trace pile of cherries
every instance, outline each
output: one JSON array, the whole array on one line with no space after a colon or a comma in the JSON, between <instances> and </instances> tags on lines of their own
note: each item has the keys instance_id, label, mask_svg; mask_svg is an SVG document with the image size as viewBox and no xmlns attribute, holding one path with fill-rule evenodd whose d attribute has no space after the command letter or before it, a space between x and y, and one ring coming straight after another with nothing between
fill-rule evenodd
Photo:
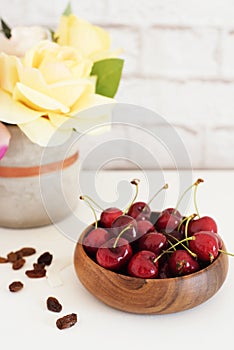
<instances>
[{"instance_id":1,"label":"pile of cherries","mask_svg":"<svg viewBox=\"0 0 234 350\"><path fill-rule=\"evenodd\" d=\"M95 202L88 196L81 196L80 199L85 200L92 210L95 217L95 224L85 236L82 243L86 252L96 263L105 268L123 274L140 278L168 278L181 276L190 274L202 269L210 264L217 258L220 253L228 253L222 250L222 241L218 233L216 222L211 217L207 216L200 217L197 209L196 198L196 193L197 187L203 180L199 179L184 192L177 204L176 208L168 208L160 212L152 212L150 208L150 204L157 194L168 187L166 183L153 197L148 203L136 201L138 190L139 180L135 179L130 182L136 186L136 193L131 203L126 210L123 211L117 208L109 208L102 210L99 221L93 207L90 202ZM194 203L196 210L196 214L184 217L177 209L185 194L194 187Z\"/></svg>"}]
</instances>

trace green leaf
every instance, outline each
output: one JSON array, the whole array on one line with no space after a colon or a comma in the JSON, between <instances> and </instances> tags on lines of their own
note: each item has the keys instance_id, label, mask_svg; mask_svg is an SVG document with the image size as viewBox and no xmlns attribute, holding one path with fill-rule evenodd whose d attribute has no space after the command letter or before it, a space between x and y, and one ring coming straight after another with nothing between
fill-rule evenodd
<instances>
[{"instance_id":1,"label":"green leaf","mask_svg":"<svg viewBox=\"0 0 234 350\"><path fill-rule=\"evenodd\" d=\"M95 62L92 69L91 75L93 75L97 76L96 91L96 93L102 95L113 98L117 92L122 73L122 72L124 61L123 59L111 58L110 59L106 59Z\"/></svg>"},{"instance_id":2,"label":"green leaf","mask_svg":"<svg viewBox=\"0 0 234 350\"><path fill-rule=\"evenodd\" d=\"M72 9L70 1L67 5L67 6L63 13L63 16L68 16L72 14Z\"/></svg>"},{"instance_id":3,"label":"green leaf","mask_svg":"<svg viewBox=\"0 0 234 350\"><path fill-rule=\"evenodd\" d=\"M11 29L2 18L1 20L2 32L3 32L6 37L6 38L10 39L11 37Z\"/></svg>"}]
</instances>

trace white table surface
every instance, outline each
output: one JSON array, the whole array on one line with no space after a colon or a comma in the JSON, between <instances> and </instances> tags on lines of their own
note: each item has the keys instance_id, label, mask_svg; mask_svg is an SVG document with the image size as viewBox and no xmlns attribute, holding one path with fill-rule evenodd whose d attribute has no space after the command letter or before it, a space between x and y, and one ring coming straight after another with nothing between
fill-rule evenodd
<instances>
[{"instance_id":1,"label":"white table surface","mask_svg":"<svg viewBox=\"0 0 234 350\"><path fill-rule=\"evenodd\" d=\"M222 287L211 299L195 308L180 313L165 315L143 315L129 314L111 308L102 303L86 291L76 276L73 265L73 257L75 242L62 235L56 227L52 225L35 229L19 230L0 228L0 256L5 256L9 251L16 250L24 246L36 247L37 254L27 258L26 264L21 270L13 271L10 264L0 264L0 345L12 349L16 348L21 349L66 349L71 347L75 349L126 349L130 347L134 349L181 349L181 344L191 350L200 348L205 349L222 348L226 343L229 347L233 342L234 298L234 258L229 257L229 269L227 277ZM198 204L202 215L209 215L214 217L218 223L219 231L229 251L234 252L234 234L232 224L234 213L233 197L234 193L234 171L196 171L193 175L195 181L198 176L204 178L205 182L198 192ZM57 276L61 281L60 285L52 286L49 278L34 280L25 276L25 270L30 268L38 256L45 251L50 251L54 257L53 263L50 267L51 271L64 267ZM131 179L136 176L142 179L139 198L144 199L144 194L147 189L147 182L142 174L133 171L117 172L102 172L97 183L101 188L102 195L107 196L114 184L123 179ZM174 205L177 197L178 177L176 171L164 171L163 176L170 185L165 202L165 207ZM56 328L55 323L56 319L71 312L77 313L79 321L74 327L62 331ZM56 296L61 302L64 308L60 314L53 313L47 310L45 302L48 296ZM78 215L88 224L92 218L88 208L81 203L78 208ZM24 289L17 293L9 293L8 286L13 280L20 280L25 284Z\"/></svg>"}]
</instances>

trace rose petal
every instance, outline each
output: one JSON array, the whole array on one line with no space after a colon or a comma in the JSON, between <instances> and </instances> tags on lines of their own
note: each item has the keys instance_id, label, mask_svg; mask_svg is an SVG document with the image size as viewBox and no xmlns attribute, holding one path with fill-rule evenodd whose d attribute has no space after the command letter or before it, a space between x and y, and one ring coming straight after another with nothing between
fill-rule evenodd
<instances>
[{"instance_id":1,"label":"rose petal","mask_svg":"<svg viewBox=\"0 0 234 350\"><path fill-rule=\"evenodd\" d=\"M77 18L75 15L71 14L70 16L62 16L60 22L56 35L58 38L58 43L61 45L69 45L77 48L81 54L87 57L91 55L95 54L101 51L107 51L110 47L110 38L109 33L100 27L92 25L86 21Z\"/></svg>"},{"instance_id":2,"label":"rose petal","mask_svg":"<svg viewBox=\"0 0 234 350\"><path fill-rule=\"evenodd\" d=\"M21 83L54 99L69 107L71 107L76 101L84 91L87 85L93 84L93 82L88 79L81 79L65 81L53 84L47 84L44 79L40 71L34 68L24 67L19 68L19 78Z\"/></svg>"},{"instance_id":3,"label":"rose petal","mask_svg":"<svg viewBox=\"0 0 234 350\"><path fill-rule=\"evenodd\" d=\"M20 61L17 57L13 56L8 56L3 53L1 54L0 55L0 73L1 71L0 78L0 87L6 91L12 93L13 90L15 85L18 80L18 67L22 65Z\"/></svg>"},{"instance_id":4,"label":"rose petal","mask_svg":"<svg viewBox=\"0 0 234 350\"><path fill-rule=\"evenodd\" d=\"M3 158L8 148L11 136L6 126L0 122L0 161Z\"/></svg>"},{"instance_id":5,"label":"rose petal","mask_svg":"<svg viewBox=\"0 0 234 350\"><path fill-rule=\"evenodd\" d=\"M37 119L41 116L42 113L28 108L21 103L13 100L11 96L7 93L1 89L0 90L0 113L1 121L11 124L16 124L28 122Z\"/></svg>"},{"instance_id":6,"label":"rose petal","mask_svg":"<svg viewBox=\"0 0 234 350\"><path fill-rule=\"evenodd\" d=\"M72 114L66 123L67 128L70 124L72 128L75 128L79 132L90 132L95 133L94 128L96 129L96 127L100 129L100 125L106 124L110 123L113 109L116 103L114 99L109 98L96 94L87 94L80 99L76 107L76 111L73 110ZM110 126L108 124L107 130Z\"/></svg>"},{"instance_id":7,"label":"rose petal","mask_svg":"<svg viewBox=\"0 0 234 350\"><path fill-rule=\"evenodd\" d=\"M50 110L52 111L65 113L69 112L69 108L67 106L52 98L47 96L46 95L35 90L30 88L27 86L21 83L17 83L13 93L13 97L14 99L35 110L44 111Z\"/></svg>"},{"instance_id":8,"label":"rose petal","mask_svg":"<svg viewBox=\"0 0 234 350\"><path fill-rule=\"evenodd\" d=\"M72 129L66 130L62 130L58 129L52 125L52 123L46 118L42 117L38 119L28 123L18 125L20 128L31 141L43 147L50 146L48 147L60 145L61 144L68 140L72 133Z\"/></svg>"},{"instance_id":9,"label":"rose petal","mask_svg":"<svg viewBox=\"0 0 234 350\"><path fill-rule=\"evenodd\" d=\"M114 99L103 96L98 94L92 93L86 93L88 94L83 94L83 95L77 102L75 106L73 106L72 111L71 109L70 115L75 115L79 112L86 109L90 108L90 109L95 106L106 105L111 105L116 103L116 101Z\"/></svg>"}]
</instances>

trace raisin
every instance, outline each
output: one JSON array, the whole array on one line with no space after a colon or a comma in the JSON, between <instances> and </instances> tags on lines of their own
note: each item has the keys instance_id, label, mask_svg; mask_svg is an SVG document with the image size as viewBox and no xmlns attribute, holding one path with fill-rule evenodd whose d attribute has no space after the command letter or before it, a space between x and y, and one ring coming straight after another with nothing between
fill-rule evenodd
<instances>
[{"instance_id":1,"label":"raisin","mask_svg":"<svg viewBox=\"0 0 234 350\"><path fill-rule=\"evenodd\" d=\"M46 252L44 253L38 258L37 263L39 264L43 264L43 263L48 266L51 264L53 258L52 254L48 253L50 252Z\"/></svg>"},{"instance_id":2,"label":"raisin","mask_svg":"<svg viewBox=\"0 0 234 350\"><path fill-rule=\"evenodd\" d=\"M12 292L16 292L20 291L23 287L23 283L19 281L16 281L12 282L9 286L9 290Z\"/></svg>"},{"instance_id":3,"label":"raisin","mask_svg":"<svg viewBox=\"0 0 234 350\"><path fill-rule=\"evenodd\" d=\"M3 257L0 257L0 264L5 263L9 262L8 261L8 259Z\"/></svg>"},{"instance_id":4,"label":"raisin","mask_svg":"<svg viewBox=\"0 0 234 350\"><path fill-rule=\"evenodd\" d=\"M18 269L22 268L25 263L25 259L21 258L13 262L12 267L14 270L18 270Z\"/></svg>"},{"instance_id":5,"label":"raisin","mask_svg":"<svg viewBox=\"0 0 234 350\"><path fill-rule=\"evenodd\" d=\"M47 302L47 306L48 310L55 312L60 312L62 310L62 306L59 302L55 297L48 297Z\"/></svg>"},{"instance_id":6,"label":"raisin","mask_svg":"<svg viewBox=\"0 0 234 350\"><path fill-rule=\"evenodd\" d=\"M18 257L16 253L15 252L11 252L7 254L7 257L8 261L12 263L16 261L17 259L18 261Z\"/></svg>"},{"instance_id":7,"label":"raisin","mask_svg":"<svg viewBox=\"0 0 234 350\"><path fill-rule=\"evenodd\" d=\"M61 318L57 319L56 324L57 327L62 330L63 329L69 328L73 326L77 323L77 315L74 313L70 314L69 314Z\"/></svg>"},{"instance_id":8,"label":"raisin","mask_svg":"<svg viewBox=\"0 0 234 350\"><path fill-rule=\"evenodd\" d=\"M22 248L16 252L16 254L20 254L23 258L24 257L30 256L36 253L36 250L33 248L29 247L26 247Z\"/></svg>"},{"instance_id":9,"label":"raisin","mask_svg":"<svg viewBox=\"0 0 234 350\"><path fill-rule=\"evenodd\" d=\"M45 264L41 264L35 263L33 265L34 270L44 270L45 266Z\"/></svg>"},{"instance_id":10,"label":"raisin","mask_svg":"<svg viewBox=\"0 0 234 350\"><path fill-rule=\"evenodd\" d=\"M45 269L41 269L37 270L33 269L35 270L29 270L25 271L25 274L30 278L41 278L46 276L46 271Z\"/></svg>"}]
</instances>

